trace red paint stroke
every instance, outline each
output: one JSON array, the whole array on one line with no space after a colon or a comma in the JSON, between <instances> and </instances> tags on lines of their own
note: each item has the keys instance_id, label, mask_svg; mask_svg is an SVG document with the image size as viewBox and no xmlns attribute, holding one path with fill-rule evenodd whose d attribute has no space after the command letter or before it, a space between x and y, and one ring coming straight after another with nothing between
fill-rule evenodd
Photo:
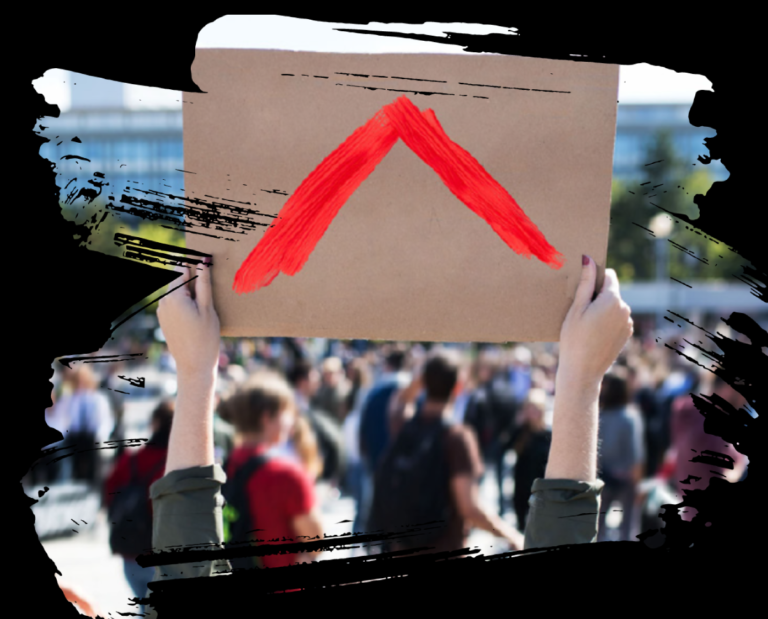
<instances>
[{"instance_id":1,"label":"red paint stroke","mask_svg":"<svg viewBox=\"0 0 768 619\"><path fill-rule=\"evenodd\" d=\"M420 111L406 96L402 96L385 106L370 120L358 129L311 172L285 204L276 222L268 228L261 240L245 260L236 274L233 289L242 294L269 285L280 272L294 276L303 266L341 207L400 139L434 170L452 193L475 213L484 219L512 250L528 259L532 254L552 268L559 269L563 263L561 254L549 243L508 192L465 150L448 138L432 110Z\"/></svg>"}]
</instances>

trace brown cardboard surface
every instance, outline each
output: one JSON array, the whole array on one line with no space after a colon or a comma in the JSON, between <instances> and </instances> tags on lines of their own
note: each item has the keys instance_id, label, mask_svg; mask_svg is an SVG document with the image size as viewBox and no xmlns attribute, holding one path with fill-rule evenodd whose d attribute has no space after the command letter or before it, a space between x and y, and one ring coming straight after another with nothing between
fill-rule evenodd
<instances>
[{"instance_id":1,"label":"brown cardboard surface","mask_svg":"<svg viewBox=\"0 0 768 619\"><path fill-rule=\"evenodd\" d=\"M232 290L235 273L264 233L262 227L246 234L224 234L211 227L210 236L187 234L187 247L213 254L214 300L225 336L293 336L428 341L556 341L580 275L582 253L591 255L602 269L607 249L619 66L494 55L397 54L373 55L199 48L192 68L193 78L206 94L185 93L183 108L184 160L186 194L246 203L248 208L276 215L290 195L316 166L356 129L399 96L405 95L421 110L432 108L448 136L471 154L506 189L566 261L558 271L534 258L527 259L513 252L483 219L454 197L431 168L400 141L339 211L303 268L294 276L279 275L269 286L242 296Z\"/></svg>"}]
</instances>

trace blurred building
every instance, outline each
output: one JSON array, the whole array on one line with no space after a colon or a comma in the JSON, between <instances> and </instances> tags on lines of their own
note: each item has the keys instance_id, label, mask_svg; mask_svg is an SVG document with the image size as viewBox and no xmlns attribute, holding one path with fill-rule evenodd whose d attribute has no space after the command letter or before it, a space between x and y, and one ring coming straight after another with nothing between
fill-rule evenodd
<instances>
[{"instance_id":1,"label":"blurred building","mask_svg":"<svg viewBox=\"0 0 768 619\"><path fill-rule=\"evenodd\" d=\"M72 177L84 163L77 159L61 160L64 155L76 155L90 160L90 169L104 174L114 192L119 192L129 183L148 189L167 192L183 189L183 154L181 110L131 110L124 107L123 83L77 75L77 85L71 85L71 109L51 122L60 137L41 148L41 154L57 164L64 176ZM626 180L635 178L643 171L645 147L658 129L668 129L679 155L685 160L696 162L697 156L708 152L703 143L704 138L715 134L714 129L693 127L688 121L689 106L685 104L619 104L613 169L614 177ZM711 166L711 170L719 181L728 173L721 166Z\"/></svg>"},{"instance_id":2,"label":"blurred building","mask_svg":"<svg viewBox=\"0 0 768 619\"><path fill-rule=\"evenodd\" d=\"M58 137L41 147L41 154L57 164L64 177L71 178L81 171L102 173L116 199L127 186L183 195L184 180L182 110L133 110L125 108L122 83L77 75L77 88L71 88L71 109L56 119L43 119ZM659 129L668 129L679 156L694 163L699 155L709 152L703 144L704 137L715 135L714 129L693 127L688 121L689 106L685 104L619 104L613 169L615 178L630 180L643 173L645 147ZM685 311L722 312L726 310L756 312L763 317L764 305L743 283L697 284L692 290L671 281L625 284L622 289L624 297L637 314L650 314L662 308ZM728 172L721 166L711 166L710 170L719 181ZM91 160L62 159L65 155L75 155Z\"/></svg>"},{"instance_id":3,"label":"blurred building","mask_svg":"<svg viewBox=\"0 0 768 619\"><path fill-rule=\"evenodd\" d=\"M78 75L76 84L71 87L71 108L56 119L43 118L40 124L52 126L51 142L43 145L40 151L42 156L56 163L57 169L66 178L71 178L81 172L91 174L99 172L109 184L110 194L118 198L128 184L146 189L175 193L183 192L183 151L181 110L133 110L125 108L122 83ZM90 160L85 162L80 159L61 159L70 154Z\"/></svg>"},{"instance_id":4,"label":"blurred building","mask_svg":"<svg viewBox=\"0 0 768 619\"><path fill-rule=\"evenodd\" d=\"M668 130L678 156L683 160L702 166L697 160L699 155L708 155L709 151L704 144L704 138L716 135L716 131L712 128L692 126L687 119L691 107L686 104L619 104L617 115L617 128L614 152L613 173L614 178L625 180L635 180L642 172L643 166L651 162L644 160L646 147L659 130ZM720 165L707 166L708 171L712 173L715 181L724 180L729 173Z\"/></svg>"}]
</instances>

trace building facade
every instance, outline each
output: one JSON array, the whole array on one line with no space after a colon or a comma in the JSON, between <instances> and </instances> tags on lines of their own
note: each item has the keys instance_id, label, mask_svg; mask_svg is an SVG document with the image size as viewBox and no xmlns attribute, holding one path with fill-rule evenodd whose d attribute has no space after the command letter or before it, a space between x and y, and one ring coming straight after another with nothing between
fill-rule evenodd
<instances>
[{"instance_id":1,"label":"building facade","mask_svg":"<svg viewBox=\"0 0 768 619\"><path fill-rule=\"evenodd\" d=\"M119 192L129 184L164 192L183 191L183 127L181 110L130 110L115 106L116 96L104 98L112 107L105 108L73 101L72 109L50 122L56 135L41 148L41 155L55 163L62 176L69 178L86 167L104 174L113 191ZM688 121L689 106L684 104L654 104L620 105L618 109L613 168L614 179L633 180L642 173L647 145L658 130L669 130L679 156L685 161L697 164L697 157L708 153L703 139L716 133L713 129L693 127ZM716 180L723 180L727 173L721 165L714 165L709 168ZM69 155L75 155L89 160L61 158Z\"/></svg>"}]
</instances>

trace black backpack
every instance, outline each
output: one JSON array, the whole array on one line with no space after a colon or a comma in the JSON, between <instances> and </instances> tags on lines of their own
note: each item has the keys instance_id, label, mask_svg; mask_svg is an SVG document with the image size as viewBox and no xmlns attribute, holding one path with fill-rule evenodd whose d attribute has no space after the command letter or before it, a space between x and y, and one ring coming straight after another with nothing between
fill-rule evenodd
<instances>
[{"instance_id":1,"label":"black backpack","mask_svg":"<svg viewBox=\"0 0 768 619\"><path fill-rule=\"evenodd\" d=\"M406 422L392 445L384 455L375 475L374 492L369 521L369 530L382 530L393 533L408 530L403 528L412 525L430 525L415 536L398 540L398 544L408 548L432 544L445 534L444 527L453 512L448 465L445 452L445 435L452 422L442 418L433 422L423 423L418 412L413 418Z\"/></svg>"},{"instance_id":2,"label":"black backpack","mask_svg":"<svg viewBox=\"0 0 768 619\"><path fill-rule=\"evenodd\" d=\"M518 404L510 385L504 381L497 378L474 392L470 399L465 416L465 424L474 429L484 458L488 456L489 449L495 437L503 446L508 444L514 427Z\"/></svg>"},{"instance_id":3,"label":"black backpack","mask_svg":"<svg viewBox=\"0 0 768 619\"><path fill-rule=\"evenodd\" d=\"M223 518L224 543L239 546L245 546L244 542L253 541L253 514L251 513L249 497L247 491L247 484L255 472L259 469L270 459L270 454L263 453L258 456L253 456L235 472L231 479L227 479L222 488L222 492L225 502L222 512ZM263 566L258 557L240 557L228 559L233 569L247 569ZM224 466L225 470L229 470L228 462Z\"/></svg>"},{"instance_id":4,"label":"black backpack","mask_svg":"<svg viewBox=\"0 0 768 619\"><path fill-rule=\"evenodd\" d=\"M165 458L144 478L139 478L137 470L136 456L131 456L129 460L131 470L128 484L117 493L108 509L108 516L111 527L109 541L112 552L125 556L137 556L152 548L152 515L149 494L149 487L152 479L165 465Z\"/></svg>"},{"instance_id":5,"label":"black backpack","mask_svg":"<svg viewBox=\"0 0 768 619\"><path fill-rule=\"evenodd\" d=\"M489 412L492 431L493 435L503 444L507 443L515 424L515 420L518 408L518 404L511 385L502 379L497 379L492 382L487 391L488 397L487 401Z\"/></svg>"}]
</instances>

